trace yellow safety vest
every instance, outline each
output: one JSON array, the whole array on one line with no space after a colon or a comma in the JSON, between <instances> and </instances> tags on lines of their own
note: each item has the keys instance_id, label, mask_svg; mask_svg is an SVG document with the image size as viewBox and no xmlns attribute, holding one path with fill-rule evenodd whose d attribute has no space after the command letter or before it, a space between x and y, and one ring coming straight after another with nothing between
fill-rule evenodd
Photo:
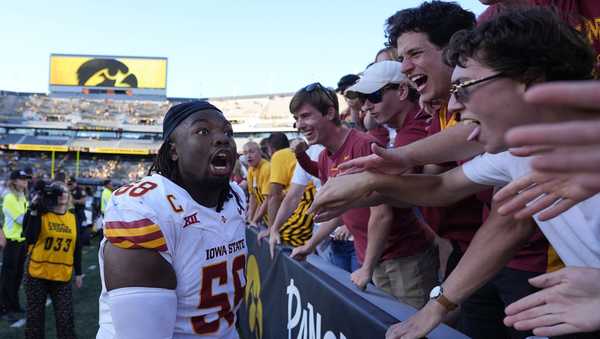
<instances>
[{"instance_id":1,"label":"yellow safety vest","mask_svg":"<svg viewBox=\"0 0 600 339\"><path fill-rule=\"evenodd\" d=\"M101 197L101 213L105 213L107 206L112 194L112 191L109 189L105 187L102 192Z\"/></svg>"},{"instance_id":2,"label":"yellow safety vest","mask_svg":"<svg viewBox=\"0 0 600 339\"><path fill-rule=\"evenodd\" d=\"M24 241L23 232L23 219L28 207L28 203L26 197L22 194L18 195L18 196L11 192L4 196L2 208L3 209L4 219L3 231L6 238L15 241Z\"/></svg>"},{"instance_id":3,"label":"yellow safety vest","mask_svg":"<svg viewBox=\"0 0 600 339\"><path fill-rule=\"evenodd\" d=\"M70 212L61 215L50 212L41 215L41 226L39 235L37 241L30 251L30 255L28 271L30 276L36 278L49 280L66 282L71 280L73 268L75 247L75 243L77 239L77 232L76 219L74 214Z\"/></svg>"}]
</instances>

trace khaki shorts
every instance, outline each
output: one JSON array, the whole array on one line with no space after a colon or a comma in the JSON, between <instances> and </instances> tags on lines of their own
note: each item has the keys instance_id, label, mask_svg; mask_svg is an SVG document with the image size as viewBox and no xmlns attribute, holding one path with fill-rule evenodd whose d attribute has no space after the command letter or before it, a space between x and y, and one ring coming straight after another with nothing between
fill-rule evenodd
<instances>
[{"instance_id":1,"label":"khaki shorts","mask_svg":"<svg viewBox=\"0 0 600 339\"><path fill-rule=\"evenodd\" d=\"M439 266L439 258L437 246L433 245L431 247L419 254L413 256L396 258L380 262L375 268L373 276L373 280L376 286L403 302L418 309L422 307L427 303L431 289L439 284L437 277Z\"/></svg>"}]
</instances>

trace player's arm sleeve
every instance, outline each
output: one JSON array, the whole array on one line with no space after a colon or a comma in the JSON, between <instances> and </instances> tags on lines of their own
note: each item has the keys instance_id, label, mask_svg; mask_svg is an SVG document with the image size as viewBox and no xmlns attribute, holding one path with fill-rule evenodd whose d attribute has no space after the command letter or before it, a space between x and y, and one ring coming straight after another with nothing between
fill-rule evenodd
<instances>
[{"instance_id":1,"label":"player's arm sleeve","mask_svg":"<svg viewBox=\"0 0 600 339\"><path fill-rule=\"evenodd\" d=\"M172 339L175 326L177 306L177 297L174 290L160 288L138 287L126 287L113 290L108 292L110 308L114 329L116 334L115 339Z\"/></svg>"},{"instance_id":2,"label":"player's arm sleeve","mask_svg":"<svg viewBox=\"0 0 600 339\"><path fill-rule=\"evenodd\" d=\"M155 210L162 210L161 206L152 206L146 199L134 198L124 195L110 200L104 219L104 235L111 244L117 247L125 249L143 249L156 250L170 263L172 263L171 254L169 243L173 243L174 235L171 225L161 225Z\"/></svg>"}]
</instances>

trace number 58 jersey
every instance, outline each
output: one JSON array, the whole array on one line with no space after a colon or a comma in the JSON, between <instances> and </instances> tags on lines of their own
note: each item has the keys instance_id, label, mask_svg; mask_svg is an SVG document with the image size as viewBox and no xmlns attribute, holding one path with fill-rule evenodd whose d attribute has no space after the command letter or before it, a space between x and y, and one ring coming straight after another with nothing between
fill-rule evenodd
<instances>
[{"instance_id":1,"label":"number 58 jersey","mask_svg":"<svg viewBox=\"0 0 600 339\"><path fill-rule=\"evenodd\" d=\"M232 194L220 212L200 205L193 200L187 191L161 175L153 174L136 183L124 186L114 192L104 218L104 239L100 247L99 258L102 281L102 292L100 298L100 328L98 339L116 338L113 327L104 276L103 250L107 241L119 248L156 250L173 267L177 280L176 294L177 298L176 323L173 338L179 339L196 338L238 338L235 326L236 312L242 299L245 286L246 247L245 238L245 195L235 183L230 183Z\"/></svg>"}]
</instances>

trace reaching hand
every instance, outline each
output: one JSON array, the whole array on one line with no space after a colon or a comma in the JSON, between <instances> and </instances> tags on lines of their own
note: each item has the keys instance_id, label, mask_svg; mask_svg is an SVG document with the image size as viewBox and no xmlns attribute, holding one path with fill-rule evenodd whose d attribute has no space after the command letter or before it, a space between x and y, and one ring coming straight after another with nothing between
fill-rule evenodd
<instances>
[{"instance_id":1,"label":"reaching hand","mask_svg":"<svg viewBox=\"0 0 600 339\"><path fill-rule=\"evenodd\" d=\"M269 246L271 258L274 258L275 251L276 245L277 245L281 244L280 233L277 231L272 231L270 232L269 241Z\"/></svg>"},{"instance_id":2,"label":"reaching hand","mask_svg":"<svg viewBox=\"0 0 600 339\"><path fill-rule=\"evenodd\" d=\"M531 103L562 114L581 117L582 121L576 121L559 123L530 125L517 127L508 131L505 138L513 154L521 156L535 156L531 162L532 169L543 173L568 174L573 176L573 181L588 189L600 192L600 136L600 81L575 81L573 82L556 82L538 85L527 91L524 96L525 100Z\"/></svg>"},{"instance_id":3,"label":"reaching hand","mask_svg":"<svg viewBox=\"0 0 600 339\"><path fill-rule=\"evenodd\" d=\"M313 248L307 243L304 245L300 246L293 249L291 254L290 257L296 260L300 261L304 261L308 255L312 253L313 252Z\"/></svg>"},{"instance_id":4,"label":"reaching hand","mask_svg":"<svg viewBox=\"0 0 600 339\"><path fill-rule=\"evenodd\" d=\"M362 267L352 273L351 275L351 279L354 284L361 290L365 290L368 283L371 282L372 276L372 272L366 268Z\"/></svg>"},{"instance_id":5,"label":"reaching hand","mask_svg":"<svg viewBox=\"0 0 600 339\"><path fill-rule=\"evenodd\" d=\"M424 307L408 319L405 321L393 325L386 331L386 339L418 339L424 337L432 330L442 322L444 316L447 312L446 309L435 300L430 300Z\"/></svg>"},{"instance_id":6,"label":"reaching hand","mask_svg":"<svg viewBox=\"0 0 600 339\"><path fill-rule=\"evenodd\" d=\"M334 232L334 239L340 241L348 241L353 236L345 225L341 226L337 227Z\"/></svg>"},{"instance_id":7,"label":"reaching hand","mask_svg":"<svg viewBox=\"0 0 600 339\"><path fill-rule=\"evenodd\" d=\"M325 185L321 187L307 213L323 213L329 210L347 207L355 201L360 199L366 196L372 192L369 178L370 179L373 174L369 172L362 172L349 175L340 176L329 179Z\"/></svg>"},{"instance_id":8,"label":"reaching hand","mask_svg":"<svg viewBox=\"0 0 600 339\"><path fill-rule=\"evenodd\" d=\"M292 143L290 147L294 152L297 155L306 152L306 151L309 147L307 143L303 141L299 141Z\"/></svg>"},{"instance_id":9,"label":"reaching hand","mask_svg":"<svg viewBox=\"0 0 600 339\"><path fill-rule=\"evenodd\" d=\"M413 166L410 163L406 158L405 153L402 148L389 149L383 148L375 144L374 143L371 147L374 154L350 160L343 163L338 166L341 174L350 174L365 171L370 171L393 175L398 175L404 173Z\"/></svg>"},{"instance_id":10,"label":"reaching hand","mask_svg":"<svg viewBox=\"0 0 600 339\"><path fill-rule=\"evenodd\" d=\"M257 236L257 242L260 247L261 244L261 240L265 238L269 237L270 233L269 229L264 229L260 231Z\"/></svg>"},{"instance_id":11,"label":"reaching hand","mask_svg":"<svg viewBox=\"0 0 600 339\"><path fill-rule=\"evenodd\" d=\"M516 219L528 218L540 212L538 218L542 221L551 219L566 211L578 203L594 195L595 192L587 189L574 181L570 176L556 176L556 175L534 172L512 182L500 190L494 197L494 201L498 202L499 206L498 211L501 215L509 215L513 214Z\"/></svg>"},{"instance_id":12,"label":"reaching hand","mask_svg":"<svg viewBox=\"0 0 600 339\"><path fill-rule=\"evenodd\" d=\"M567 334L600 330L600 274L600 269L594 268L568 267L555 272L544 274L529 280L532 285L543 289L510 305L506 309L507 316L503 322L507 325L521 331L533 330L535 336L557 336Z\"/></svg>"}]
</instances>

